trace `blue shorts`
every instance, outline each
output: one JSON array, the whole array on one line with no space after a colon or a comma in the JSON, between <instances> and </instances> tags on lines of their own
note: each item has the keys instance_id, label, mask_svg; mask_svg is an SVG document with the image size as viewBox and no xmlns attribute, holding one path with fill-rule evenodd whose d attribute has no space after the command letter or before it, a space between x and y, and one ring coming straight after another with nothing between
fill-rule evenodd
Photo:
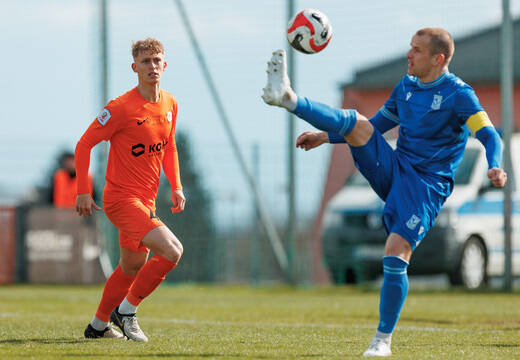
<instances>
[{"instance_id":1,"label":"blue shorts","mask_svg":"<svg viewBox=\"0 0 520 360\"><path fill-rule=\"evenodd\" d=\"M427 232L433 225L435 219L447 198L446 192L449 182L445 179L436 175L419 171L393 149L378 131L374 129L374 134L366 145L358 147L350 147L356 166L369 182L374 190L385 203L383 219L387 233L396 233L406 239L414 250L423 239Z\"/></svg>"}]
</instances>

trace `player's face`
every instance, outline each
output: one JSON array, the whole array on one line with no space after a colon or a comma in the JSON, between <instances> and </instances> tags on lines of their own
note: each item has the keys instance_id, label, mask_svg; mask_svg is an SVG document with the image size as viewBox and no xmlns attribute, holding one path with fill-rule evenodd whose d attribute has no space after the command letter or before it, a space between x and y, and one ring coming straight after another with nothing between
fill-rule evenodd
<instances>
[{"instance_id":1,"label":"player's face","mask_svg":"<svg viewBox=\"0 0 520 360\"><path fill-rule=\"evenodd\" d=\"M434 58L430 55L429 46L429 36L421 36L415 35L412 39L411 44L411 48L408 52L406 56L408 60L408 75L414 76L418 78L422 81L430 81L429 77L433 70L433 66Z\"/></svg>"},{"instance_id":2,"label":"player's face","mask_svg":"<svg viewBox=\"0 0 520 360\"><path fill-rule=\"evenodd\" d=\"M144 52L140 52L134 60L132 67L133 71L137 73L139 81L140 82L151 84L159 83L161 79L163 71L165 70L167 64L164 60L164 55L161 53Z\"/></svg>"}]
</instances>

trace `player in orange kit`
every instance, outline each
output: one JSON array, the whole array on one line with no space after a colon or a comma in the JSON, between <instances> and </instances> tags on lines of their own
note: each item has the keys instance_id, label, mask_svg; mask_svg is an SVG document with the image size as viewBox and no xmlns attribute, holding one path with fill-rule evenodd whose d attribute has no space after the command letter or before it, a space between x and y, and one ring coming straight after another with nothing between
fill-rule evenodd
<instances>
[{"instance_id":1,"label":"player in orange kit","mask_svg":"<svg viewBox=\"0 0 520 360\"><path fill-rule=\"evenodd\" d=\"M110 141L110 146L103 199L104 212L109 219L119 230L119 239L121 255L119 265L106 282L101 301L93 319L84 332L85 338L124 338L121 334L112 328L110 321L119 327L125 336L136 341L149 341L137 323L136 310L141 301L157 288L164 278L177 264L183 252L182 244L155 214L155 201L159 185L161 166L171 185L172 212L183 211L186 202L181 185L177 151L174 137L178 104L172 94L160 89L160 81L167 64L164 60L164 50L160 41L150 38L132 44L133 70L138 75L138 86L107 104L76 145L76 169L78 181L78 194L76 202L76 211L81 216L92 215L92 209L101 210L88 192L88 172L91 148L103 140ZM148 256L150 249L155 254L149 261Z\"/></svg>"}]
</instances>

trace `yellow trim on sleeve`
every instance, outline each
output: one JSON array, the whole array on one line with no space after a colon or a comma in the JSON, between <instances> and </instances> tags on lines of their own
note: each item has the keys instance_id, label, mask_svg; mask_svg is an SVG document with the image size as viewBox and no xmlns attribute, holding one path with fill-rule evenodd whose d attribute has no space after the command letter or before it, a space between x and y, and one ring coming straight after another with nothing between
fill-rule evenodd
<instances>
[{"instance_id":1,"label":"yellow trim on sleeve","mask_svg":"<svg viewBox=\"0 0 520 360\"><path fill-rule=\"evenodd\" d=\"M474 134L481 129L488 126L493 126L486 112L485 111L481 111L474 114L468 118L466 123L467 125L473 133Z\"/></svg>"}]
</instances>

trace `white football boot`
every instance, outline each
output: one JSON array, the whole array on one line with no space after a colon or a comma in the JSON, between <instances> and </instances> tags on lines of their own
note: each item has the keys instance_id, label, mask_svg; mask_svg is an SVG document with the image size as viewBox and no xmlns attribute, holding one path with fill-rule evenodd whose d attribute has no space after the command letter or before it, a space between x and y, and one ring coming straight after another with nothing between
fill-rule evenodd
<instances>
[{"instance_id":1,"label":"white football boot","mask_svg":"<svg viewBox=\"0 0 520 360\"><path fill-rule=\"evenodd\" d=\"M286 55L285 50L280 49L272 53L274 54L268 62L267 77L267 84L263 90L264 94L262 96L263 99L267 104L276 106L283 107L290 111L294 110L296 106L297 96L291 88L291 85L287 73Z\"/></svg>"},{"instance_id":2,"label":"white football boot","mask_svg":"<svg viewBox=\"0 0 520 360\"><path fill-rule=\"evenodd\" d=\"M368 349L364 352L363 357L384 357L391 355L390 345L391 347L391 336L381 337L376 333L369 345Z\"/></svg>"},{"instance_id":3,"label":"white football boot","mask_svg":"<svg viewBox=\"0 0 520 360\"><path fill-rule=\"evenodd\" d=\"M93 328L91 324L88 324L88 325L84 332L84 336L87 338L101 338L122 339L126 337L117 331L110 325L103 330L99 331Z\"/></svg>"},{"instance_id":4,"label":"white football boot","mask_svg":"<svg viewBox=\"0 0 520 360\"><path fill-rule=\"evenodd\" d=\"M119 327L125 336L129 339L140 342L148 342L148 339L139 326L135 314L129 315L123 315L119 313L119 306L113 310L111 314L110 319L115 325Z\"/></svg>"}]
</instances>

